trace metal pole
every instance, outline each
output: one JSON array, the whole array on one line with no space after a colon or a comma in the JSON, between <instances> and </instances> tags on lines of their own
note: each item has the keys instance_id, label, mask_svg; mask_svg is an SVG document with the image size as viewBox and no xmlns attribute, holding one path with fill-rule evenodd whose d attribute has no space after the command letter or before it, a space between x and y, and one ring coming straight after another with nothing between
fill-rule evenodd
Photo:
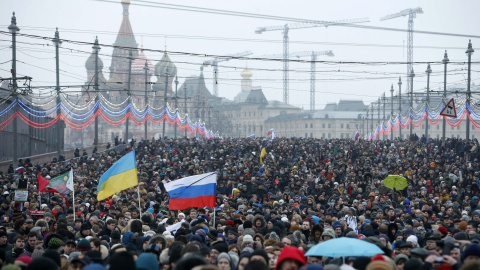
<instances>
[{"instance_id":1,"label":"metal pole","mask_svg":"<svg viewBox=\"0 0 480 270\"><path fill-rule=\"evenodd\" d=\"M373 104L374 104L372 101L371 114L371 124L370 122L372 136L373 136L374 130L374 109ZM372 139L373 141L373 138Z\"/></svg>"},{"instance_id":2,"label":"metal pole","mask_svg":"<svg viewBox=\"0 0 480 270\"><path fill-rule=\"evenodd\" d=\"M380 115L381 103L380 98L378 98L378 102L377 105L378 103L377 112L378 120L377 118L378 122L377 120L378 124L378 127L380 127L381 120L380 119Z\"/></svg>"},{"instance_id":3,"label":"metal pole","mask_svg":"<svg viewBox=\"0 0 480 270\"><path fill-rule=\"evenodd\" d=\"M95 53L95 74L94 87L96 95L95 100L95 105L98 105L99 97L99 90L98 69L98 53L100 49L100 47L98 41L98 37L96 37L94 44L92 48L94 49ZM98 148L98 141L99 143L98 136L98 124L99 126L98 119L99 119L98 114L99 110L99 106L97 106L95 118L95 131L94 146Z\"/></svg>"},{"instance_id":4,"label":"metal pole","mask_svg":"<svg viewBox=\"0 0 480 270\"><path fill-rule=\"evenodd\" d=\"M412 137L413 131L413 120L410 115L413 115L413 79L415 76L413 68L412 69L410 75L410 108L408 112L408 115L410 119L410 138Z\"/></svg>"},{"instance_id":5,"label":"metal pole","mask_svg":"<svg viewBox=\"0 0 480 270\"><path fill-rule=\"evenodd\" d=\"M11 23L8 28L12 36L12 71L11 69L12 77L12 92L13 102L17 101L17 90L16 67L16 33L20 31L17 25L16 21L15 12L13 12L11 19ZM16 104L14 108L14 114L15 116L13 120L13 163L15 167L22 164L18 164L18 123L17 125L18 104Z\"/></svg>"},{"instance_id":6,"label":"metal pole","mask_svg":"<svg viewBox=\"0 0 480 270\"><path fill-rule=\"evenodd\" d=\"M129 49L129 54L128 58L129 62L128 77L128 82L127 89L128 101L127 105L130 106L132 106L131 97L131 91L130 93L131 87L131 74L132 58L133 60L132 53L132 49ZM126 120L125 142L128 144L129 130L129 122L130 114L129 116L130 108L129 106L126 112L127 117Z\"/></svg>"},{"instance_id":7,"label":"metal pole","mask_svg":"<svg viewBox=\"0 0 480 270\"><path fill-rule=\"evenodd\" d=\"M386 97L384 92L383 95L383 118L382 122L384 125L385 120L385 116L386 116L385 112L386 108ZM384 132L383 137L383 139L386 140L386 135Z\"/></svg>"},{"instance_id":8,"label":"metal pole","mask_svg":"<svg viewBox=\"0 0 480 270\"><path fill-rule=\"evenodd\" d=\"M311 112L315 111L315 81L316 73L315 75L316 65L316 56L315 51L312 51L311 58L311 65L310 84L310 110Z\"/></svg>"},{"instance_id":9,"label":"metal pole","mask_svg":"<svg viewBox=\"0 0 480 270\"><path fill-rule=\"evenodd\" d=\"M149 109L148 108L148 72L149 68L146 60L143 70L144 68L145 72L145 110ZM148 128L147 121L145 121L144 126L144 139L147 140L148 140Z\"/></svg>"},{"instance_id":10,"label":"metal pole","mask_svg":"<svg viewBox=\"0 0 480 270\"><path fill-rule=\"evenodd\" d=\"M213 61L213 95L217 97L218 97L218 60L216 57Z\"/></svg>"},{"instance_id":11,"label":"metal pole","mask_svg":"<svg viewBox=\"0 0 480 270\"><path fill-rule=\"evenodd\" d=\"M468 47L466 52L468 55L468 68L467 87L467 101L468 105L470 105L471 93L471 56L474 51L472 47L471 39L470 41L469 39ZM466 140L468 141L470 138L470 121L468 117L470 115L468 110L467 109L466 126Z\"/></svg>"},{"instance_id":12,"label":"metal pole","mask_svg":"<svg viewBox=\"0 0 480 270\"><path fill-rule=\"evenodd\" d=\"M444 58L442 61L442 62L444 65L444 84L443 101L444 106L446 106L446 94L447 86L446 88L447 74L447 64L449 61L447 53L447 52L445 49ZM443 147L445 145L446 129L446 118L445 116L441 116L443 117L442 136L442 143Z\"/></svg>"},{"instance_id":13,"label":"metal pole","mask_svg":"<svg viewBox=\"0 0 480 270\"><path fill-rule=\"evenodd\" d=\"M289 73L289 43L289 39L288 35L289 29L287 24L286 23L284 27L283 38L283 102L287 104L289 103Z\"/></svg>"},{"instance_id":14,"label":"metal pole","mask_svg":"<svg viewBox=\"0 0 480 270\"><path fill-rule=\"evenodd\" d=\"M55 38L54 36L53 42L55 46L56 58L56 90L57 98L56 96L57 112L57 117L61 114L60 101L61 103L60 94L60 86L59 65L59 48L62 42L59 38L59 33L57 27L55 34ZM59 156L61 155L63 148L62 128L62 124L60 120L58 120L56 125L57 131L57 152Z\"/></svg>"},{"instance_id":15,"label":"metal pole","mask_svg":"<svg viewBox=\"0 0 480 270\"><path fill-rule=\"evenodd\" d=\"M401 120L402 116L401 111L402 107L401 88L402 83L401 79L401 75L399 78L398 86L399 84L399 122L400 120L399 127L399 135L401 141L402 139L402 133Z\"/></svg>"},{"instance_id":16,"label":"metal pole","mask_svg":"<svg viewBox=\"0 0 480 270\"><path fill-rule=\"evenodd\" d=\"M388 124L391 125L390 135L391 135L390 137L393 142L393 117L394 113L393 100L393 91L394 93L393 83L391 86L390 92L391 90L391 112L390 117L391 123Z\"/></svg>"},{"instance_id":17,"label":"metal pole","mask_svg":"<svg viewBox=\"0 0 480 270\"><path fill-rule=\"evenodd\" d=\"M187 114L187 87L186 82L185 80L184 87L184 111L185 119L185 121L188 115ZM187 128L186 124L187 126L186 120L185 122L185 126L184 124L185 130L184 129L185 133L185 138L187 138Z\"/></svg>"},{"instance_id":18,"label":"metal pole","mask_svg":"<svg viewBox=\"0 0 480 270\"><path fill-rule=\"evenodd\" d=\"M369 131L369 125L368 127L369 123L369 118L368 120L369 114L369 110L368 108L366 109L367 113L366 111L367 117L366 116L367 126L366 124L367 141L369 138L369 133L368 135Z\"/></svg>"},{"instance_id":19,"label":"metal pole","mask_svg":"<svg viewBox=\"0 0 480 270\"><path fill-rule=\"evenodd\" d=\"M427 74L427 93L426 98L427 108L429 111L430 102L429 104L430 99L429 98L429 89L430 75L432 71L430 65L431 64L428 64L426 72ZM428 112L426 112L425 132L426 141L428 144L428 133L429 125L428 118L429 120Z\"/></svg>"},{"instance_id":20,"label":"metal pole","mask_svg":"<svg viewBox=\"0 0 480 270\"><path fill-rule=\"evenodd\" d=\"M164 96L165 110L165 114L163 115L166 115L167 105L167 98L168 80L168 74L169 70L168 69L168 65L165 74L165 87ZM164 140L165 138L165 131L166 119L164 119L163 122L163 127L162 136Z\"/></svg>"},{"instance_id":21,"label":"metal pole","mask_svg":"<svg viewBox=\"0 0 480 270\"><path fill-rule=\"evenodd\" d=\"M178 112L177 100L178 96L177 97L178 91L178 82L179 84L178 78L178 74L175 79L175 86L176 84L175 91L175 104L176 112ZM177 136L177 125L179 124L175 123L174 124L174 137L176 140Z\"/></svg>"}]
</instances>

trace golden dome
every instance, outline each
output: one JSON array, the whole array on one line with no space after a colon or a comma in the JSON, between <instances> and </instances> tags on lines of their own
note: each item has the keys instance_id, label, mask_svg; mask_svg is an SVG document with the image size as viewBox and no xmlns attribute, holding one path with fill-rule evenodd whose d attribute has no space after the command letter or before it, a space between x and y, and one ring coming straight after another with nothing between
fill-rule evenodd
<instances>
[{"instance_id":1,"label":"golden dome","mask_svg":"<svg viewBox=\"0 0 480 270\"><path fill-rule=\"evenodd\" d=\"M249 70L247 66L246 66L244 70L241 73L242 78L245 79L250 79L252 76L252 72Z\"/></svg>"}]
</instances>

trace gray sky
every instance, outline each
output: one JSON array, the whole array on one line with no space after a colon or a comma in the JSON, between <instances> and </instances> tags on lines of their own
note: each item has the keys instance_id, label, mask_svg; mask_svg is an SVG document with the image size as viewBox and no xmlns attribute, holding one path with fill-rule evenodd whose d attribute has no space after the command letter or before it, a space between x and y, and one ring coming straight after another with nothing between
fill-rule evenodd
<instances>
[{"instance_id":1,"label":"gray sky","mask_svg":"<svg viewBox=\"0 0 480 270\"><path fill-rule=\"evenodd\" d=\"M368 65L338 63L342 61L367 62L406 62L407 32L382 31L345 27L317 27L290 31L290 52L309 50L333 50L335 57L319 56L318 60L336 61L328 64L317 63L316 98L317 109L323 108L327 102L335 102L341 99L360 99L368 103L377 100L380 95L389 90L392 82L397 92L398 75L405 81L406 64ZM257 27L282 25L289 22L284 21L221 15L139 6L133 0L130 9L130 21L138 43L149 49L163 50L166 42L168 51L202 54L223 55L252 50L255 56L282 53L282 31L266 32L260 35L253 33ZM381 17L409 8L422 7L425 14L418 15L414 22L416 30L478 35L480 1L446 1L442 0L418 1L361 1L347 0L325 1L219 1L164 1L160 3L176 4L206 8L316 20L337 20L370 17L370 22L363 25L406 29L408 18L402 17L380 22ZM113 44L122 19L122 4L90 0L74 1L46 0L27 0L17 1L3 0L0 9L0 27L5 30L10 22L11 12L15 10L21 33L53 37L55 27L59 28L61 38L89 42L93 42L97 34L101 44ZM253 85L262 87L268 99L282 101L282 63L277 61L233 60L219 64L219 95L232 99L240 90L240 72L247 64L253 73ZM30 44L19 44L17 73L33 77L33 85L55 85L55 71L54 48L49 41L20 37L18 41ZM462 62L467 60L465 53L468 42L466 37L414 34L414 62L437 62L443 59L444 48L448 49L449 57L452 62ZM85 62L89 54L67 50L72 49L91 52L91 45L83 46L64 42L61 52L61 85L83 84L86 80ZM310 63L290 63L290 104L309 109ZM199 74L200 63L211 58L171 54L171 59L176 62L180 83L187 76ZM465 83L467 64L449 66L449 83ZM426 87L425 64L414 64L416 75L414 82L414 91L423 91ZM0 40L0 63L11 60L10 36L3 34ZM443 66L435 63L432 67L431 87L436 90L443 85ZM107 78L112 48L102 47L101 57L104 62L104 72ZM205 67L204 72L208 89L212 90L212 67ZM9 77L10 62L0 65L0 77ZM162 52L146 52L147 57L155 64L161 57ZM472 81L479 85L478 64L472 64ZM473 61L478 61L480 51L472 56ZM474 50L479 43L478 39L472 39Z\"/></svg>"}]
</instances>

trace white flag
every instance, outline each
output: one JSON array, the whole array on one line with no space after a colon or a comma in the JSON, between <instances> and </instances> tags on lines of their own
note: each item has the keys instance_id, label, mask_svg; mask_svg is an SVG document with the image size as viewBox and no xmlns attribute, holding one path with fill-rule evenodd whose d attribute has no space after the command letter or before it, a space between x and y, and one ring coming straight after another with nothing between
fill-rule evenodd
<instances>
[{"instance_id":1,"label":"white flag","mask_svg":"<svg viewBox=\"0 0 480 270\"><path fill-rule=\"evenodd\" d=\"M67 181L66 186L69 190L73 191L74 190L73 177L73 169L71 169L69 175L69 177Z\"/></svg>"}]
</instances>

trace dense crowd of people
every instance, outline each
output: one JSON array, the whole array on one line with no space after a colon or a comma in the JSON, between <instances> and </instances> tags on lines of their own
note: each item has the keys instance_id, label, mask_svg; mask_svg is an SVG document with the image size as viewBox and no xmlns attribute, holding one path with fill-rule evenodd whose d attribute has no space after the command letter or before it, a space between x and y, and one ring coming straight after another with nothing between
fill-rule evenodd
<instances>
[{"instance_id":1,"label":"dense crowd of people","mask_svg":"<svg viewBox=\"0 0 480 270\"><path fill-rule=\"evenodd\" d=\"M464 270L480 268L480 214L479 205L480 149L476 140L447 139L443 145L440 140L378 141L357 141L346 139L280 138L265 142L267 155L260 160L262 140L230 138L205 140L179 139L141 141L89 155L77 153L76 158L35 165L29 160L21 161L26 171L15 172L11 170L0 174L0 259L4 269L214 269L245 270L249 269L406 270ZM180 211L169 210L169 197L164 188L164 183L207 172L217 172L216 207L190 208ZM134 149L136 155L139 186L122 191L103 201L97 201L97 185L101 175L121 157ZM352 255L347 257L331 257L326 254L304 255L308 250L323 242L342 238L355 238L375 244L385 253L369 257ZM46 179L51 179L72 169L74 173L74 195L51 192L39 192L38 175ZM400 190L388 188L383 181L389 175L403 175L409 186ZM28 201L20 205L14 201L14 194L21 179L28 180Z\"/></svg>"}]
</instances>

